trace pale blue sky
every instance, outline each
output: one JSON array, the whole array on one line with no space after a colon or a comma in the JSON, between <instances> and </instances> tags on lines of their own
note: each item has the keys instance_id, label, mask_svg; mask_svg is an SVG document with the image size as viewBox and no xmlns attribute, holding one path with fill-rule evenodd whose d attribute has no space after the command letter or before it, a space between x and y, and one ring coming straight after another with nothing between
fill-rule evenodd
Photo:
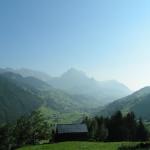
<instances>
[{"instance_id":1,"label":"pale blue sky","mask_svg":"<svg viewBox=\"0 0 150 150\"><path fill-rule=\"evenodd\" d=\"M118 80L124 83L132 89L135 90L150 84L150 0L0 0L0 67L8 67L19 68L24 67L47 72L52 75L59 75L63 72L72 67L85 71L89 75L94 77L99 80L112 79Z\"/></svg>"}]
</instances>

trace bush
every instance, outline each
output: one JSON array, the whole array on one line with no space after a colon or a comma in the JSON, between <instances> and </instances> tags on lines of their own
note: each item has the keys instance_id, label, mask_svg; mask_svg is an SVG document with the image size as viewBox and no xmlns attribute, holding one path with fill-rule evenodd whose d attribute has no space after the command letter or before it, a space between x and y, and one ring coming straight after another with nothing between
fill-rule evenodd
<instances>
[{"instance_id":1,"label":"bush","mask_svg":"<svg viewBox=\"0 0 150 150\"><path fill-rule=\"evenodd\" d=\"M28 116L23 116L18 119L13 125L5 124L7 125L1 125L0 128L0 150L9 150L15 147L15 148L23 146L29 144L35 144L39 141L42 140L46 140L50 138L51 130L50 132L51 128L50 125L48 123L40 112L41 111L34 111L33 113Z\"/></svg>"},{"instance_id":2,"label":"bush","mask_svg":"<svg viewBox=\"0 0 150 150\"><path fill-rule=\"evenodd\" d=\"M117 149L119 150L148 150L150 147L150 143L141 143L139 144L138 144L134 146L122 146Z\"/></svg>"}]
</instances>

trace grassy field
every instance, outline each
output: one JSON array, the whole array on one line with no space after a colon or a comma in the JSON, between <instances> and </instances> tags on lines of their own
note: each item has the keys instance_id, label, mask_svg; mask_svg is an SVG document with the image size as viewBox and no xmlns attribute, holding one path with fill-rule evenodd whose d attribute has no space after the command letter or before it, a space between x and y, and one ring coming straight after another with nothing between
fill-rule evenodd
<instances>
[{"instance_id":1,"label":"grassy field","mask_svg":"<svg viewBox=\"0 0 150 150\"><path fill-rule=\"evenodd\" d=\"M33 146L29 146L17 149L18 150L116 150L122 145L133 145L137 143L121 142L108 143L96 142L61 142L63 143L51 144L39 145Z\"/></svg>"},{"instance_id":2,"label":"grassy field","mask_svg":"<svg viewBox=\"0 0 150 150\"><path fill-rule=\"evenodd\" d=\"M48 108L43 106L39 108L39 109L44 116L46 119L47 117L47 119L50 124L61 123L59 124L64 123L62 124L71 123L81 119L82 118L84 117L82 116L90 116L88 115L90 114L76 111L71 112L61 113L50 108ZM54 117L52 116L56 116L56 118Z\"/></svg>"}]
</instances>

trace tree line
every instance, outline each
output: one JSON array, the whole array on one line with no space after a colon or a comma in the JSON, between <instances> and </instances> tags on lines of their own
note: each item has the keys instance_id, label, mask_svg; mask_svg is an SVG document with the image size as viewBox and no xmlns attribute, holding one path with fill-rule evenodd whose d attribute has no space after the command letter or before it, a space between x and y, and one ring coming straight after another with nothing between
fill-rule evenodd
<instances>
[{"instance_id":1,"label":"tree line","mask_svg":"<svg viewBox=\"0 0 150 150\"><path fill-rule=\"evenodd\" d=\"M148 132L145 127L143 123L142 119L136 120L136 118L133 112L127 114L127 115L123 116L121 112L119 111L110 117L95 117L93 118L85 117L82 122L87 124L88 129L89 133L89 140L100 141L144 141L148 140L149 137ZM55 137L55 133L53 129L53 126L48 123L48 122L41 113L40 111L34 111L29 115L20 117L15 123L11 124L6 124L0 125L0 150L10 150L15 149L22 146L32 144L36 144L41 140L46 140L53 141L53 137Z\"/></svg>"},{"instance_id":2,"label":"tree line","mask_svg":"<svg viewBox=\"0 0 150 150\"><path fill-rule=\"evenodd\" d=\"M149 136L149 134L143 123L142 119L137 120L133 112L127 113L124 117L120 111L119 111L110 117L98 117L90 118L86 117L83 119L83 123L86 123L89 131L89 137L91 140L102 141L144 141L148 140Z\"/></svg>"},{"instance_id":3,"label":"tree line","mask_svg":"<svg viewBox=\"0 0 150 150\"><path fill-rule=\"evenodd\" d=\"M51 131L51 127L44 117L40 112L41 111L34 111L29 115L20 117L15 123L11 124L6 124L0 125L0 150L8 150L15 149L22 146L31 144L35 144L38 142L37 140L49 139L50 137Z\"/></svg>"}]
</instances>

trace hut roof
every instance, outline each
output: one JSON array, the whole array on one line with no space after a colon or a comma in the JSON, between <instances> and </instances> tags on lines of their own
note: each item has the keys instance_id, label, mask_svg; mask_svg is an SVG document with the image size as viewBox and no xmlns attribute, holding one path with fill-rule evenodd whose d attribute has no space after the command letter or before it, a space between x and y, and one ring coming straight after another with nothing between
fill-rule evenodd
<instances>
[{"instance_id":1,"label":"hut roof","mask_svg":"<svg viewBox=\"0 0 150 150\"><path fill-rule=\"evenodd\" d=\"M88 132L88 130L86 124L58 124L57 127L57 133L61 134L66 133L83 133Z\"/></svg>"}]
</instances>

